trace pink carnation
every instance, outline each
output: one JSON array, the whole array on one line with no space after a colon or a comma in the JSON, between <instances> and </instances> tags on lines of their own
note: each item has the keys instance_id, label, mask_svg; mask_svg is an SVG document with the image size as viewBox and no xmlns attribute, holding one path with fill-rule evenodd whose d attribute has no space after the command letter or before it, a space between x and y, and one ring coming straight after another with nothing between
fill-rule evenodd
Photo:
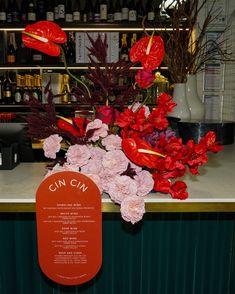
<instances>
[{"instance_id":1,"label":"pink carnation","mask_svg":"<svg viewBox=\"0 0 235 294\"><path fill-rule=\"evenodd\" d=\"M77 167L71 165L65 164L62 166L58 164L56 164L53 168L52 170L48 170L47 174L45 175L45 179L46 178L51 175L59 172L70 171L80 172L79 171L77 168Z\"/></svg>"},{"instance_id":2,"label":"pink carnation","mask_svg":"<svg viewBox=\"0 0 235 294\"><path fill-rule=\"evenodd\" d=\"M108 190L107 192L109 193L110 197L115 203L119 203L120 204L126 197L131 196L135 196L137 192L137 186L134 180L132 179L128 176L123 176L115 175L117 176L113 177L112 181L108 183Z\"/></svg>"},{"instance_id":3,"label":"pink carnation","mask_svg":"<svg viewBox=\"0 0 235 294\"><path fill-rule=\"evenodd\" d=\"M100 160L98 159L92 158L94 159L90 159L87 164L81 167L81 172L86 174L88 173L92 174L96 174L98 175L102 168L102 165Z\"/></svg>"},{"instance_id":4,"label":"pink carnation","mask_svg":"<svg viewBox=\"0 0 235 294\"><path fill-rule=\"evenodd\" d=\"M102 194L103 190L102 188L101 181L100 177L96 174L88 173L83 173L92 180L97 186L101 194Z\"/></svg>"},{"instance_id":5,"label":"pink carnation","mask_svg":"<svg viewBox=\"0 0 235 294\"><path fill-rule=\"evenodd\" d=\"M130 197L126 197L121 203L121 209L120 209L122 217L125 221L128 221L132 223L133 224L141 220L145 212L145 206L144 199L140 197L136 196L128 196Z\"/></svg>"},{"instance_id":6,"label":"pink carnation","mask_svg":"<svg viewBox=\"0 0 235 294\"><path fill-rule=\"evenodd\" d=\"M55 159L56 157L56 153L60 150L61 146L60 142L64 139L57 134L54 134L45 139L43 144L43 148L45 156L49 158Z\"/></svg>"},{"instance_id":7,"label":"pink carnation","mask_svg":"<svg viewBox=\"0 0 235 294\"><path fill-rule=\"evenodd\" d=\"M107 173L111 174L115 174L119 173L119 174L123 172L127 169L128 163L129 162L123 151L119 150L112 150L112 151L105 152L107 153L103 156L102 163L102 164Z\"/></svg>"},{"instance_id":8,"label":"pink carnation","mask_svg":"<svg viewBox=\"0 0 235 294\"><path fill-rule=\"evenodd\" d=\"M100 119L95 119L95 120L89 123L86 128L86 133L90 130L96 129L95 130L91 138L89 138L89 140L94 142L98 140L99 140L100 137L103 138L107 136L108 134L108 125L103 123L102 122Z\"/></svg>"},{"instance_id":9,"label":"pink carnation","mask_svg":"<svg viewBox=\"0 0 235 294\"><path fill-rule=\"evenodd\" d=\"M67 157L67 162L70 164L80 167L88 163L88 161L91 155L89 150L87 146L83 145L79 145L77 144L69 147L65 156Z\"/></svg>"},{"instance_id":10,"label":"pink carnation","mask_svg":"<svg viewBox=\"0 0 235 294\"><path fill-rule=\"evenodd\" d=\"M137 195L140 196L144 196L146 195L153 189L154 185L154 181L152 177L151 173L145 170L143 170L137 174L134 178L137 184Z\"/></svg>"},{"instance_id":11,"label":"pink carnation","mask_svg":"<svg viewBox=\"0 0 235 294\"><path fill-rule=\"evenodd\" d=\"M93 158L101 160L106 153L107 152L103 149L99 147L95 147L91 146L89 148L91 154L91 158Z\"/></svg>"},{"instance_id":12,"label":"pink carnation","mask_svg":"<svg viewBox=\"0 0 235 294\"><path fill-rule=\"evenodd\" d=\"M121 149L121 144L122 140L120 136L112 134L110 135L109 135L105 138L102 140L102 145L107 149L105 150L110 150Z\"/></svg>"}]
</instances>

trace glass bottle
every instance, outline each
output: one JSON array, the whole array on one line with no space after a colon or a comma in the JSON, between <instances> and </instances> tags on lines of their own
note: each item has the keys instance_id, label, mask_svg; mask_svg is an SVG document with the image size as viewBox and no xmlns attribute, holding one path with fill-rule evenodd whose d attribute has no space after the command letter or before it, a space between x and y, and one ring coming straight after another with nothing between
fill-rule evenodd
<instances>
[{"instance_id":1,"label":"glass bottle","mask_svg":"<svg viewBox=\"0 0 235 294\"><path fill-rule=\"evenodd\" d=\"M21 42L17 49L16 54L16 60L17 64L30 64L31 60L31 49L27 47L25 47L23 41L21 41Z\"/></svg>"},{"instance_id":2,"label":"glass bottle","mask_svg":"<svg viewBox=\"0 0 235 294\"><path fill-rule=\"evenodd\" d=\"M9 33L9 39L7 49L7 63L12 64L14 64L16 61L16 55L15 38L15 33Z\"/></svg>"},{"instance_id":3,"label":"glass bottle","mask_svg":"<svg viewBox=\"0 0 235 294\"><path fill-rule=\"evenodd\" d=\"M62 93L63 95L61 97L61 103L66 104L70 103L70 89L69 80L69 76L68 74L64 74L63 77L63 89Z\"/></svg>"},{"instance_id":4,"label":"glass bottle","mask_svg":"<svg viewBox=\"0 0 235 294\"><path fill-rule=\"evenodd\" d=\"M58 5L58 21L60 22L64 22L65 20L65 0L59 0Z\"/></svg>"},{"instance_id":5,"label":"glass bottle","mask_svg":"<svg viewBox=\"0 0 235 294\"><path fill-rule=\"evenodd\" d=\"M54 21L54 4L52 0L49 0L48 3L46 10L46 20L50 21Z\"/></svg>"},{"instance_id":6,"label":"glass bottle","mask_svg":"<svg viewBox=\"0 0 235 294\"><path fill-rule=\"evenodd\" d=\"M128 18L129 22L136 22L137 20L137 12L135 0L131 0L129 6L130 7L129 10L129 16Z\"/></svg>"},{"instance_id":7,"label":"glass bottle","mask_svg":"<svg viewBox=\"0 0 235 294\"><path fill-rule=\"evenodd\" d=\"M73 22L75 23L79 23L81 20L81 11L80 6L80 2L79 0L75 1L77 0L74 1L73 10Z\"/></svg>"},{"instance_id":8,"label":"glass bottle","mask_svg":"<svg viewBox=\"0 0 235 294\"><path fill-rule=\"evenodd\" d=\"M0 105L3 104L4 104L3 95L3 78L4 77L0 76Z\"/></svg>"},{"instance_id":9,"label":"glass bottle","mask_svg":"<svg viewBox=\"0 0 235 294\"><path fill-rule=\"evenodd\" d=\"M94 20L94 11L93 2L91 1L86 1L84 11L85 14L86 12L86 18L87 16L86 22L93 22ZM83 16L83 21L85 22L84 18Z\"/></svg>"},{"instance_id":10,"label":"glass bottle","mask_svg":"<svg viewBox=\"0 0 235 294\"><path fill-rule=\"evenodd\" d=\"M25 23L26 21L27 23L27 10L28 4L27 0L22 0L21 3L20 8L21 6L20 13L21 11L20 18L21 22Z\"/></svg>"},{"instance_id":11,"label":"glass bottle","mask_svg":"<svg viewBox=\"0 0 235 294\"><path fill-rule=\"evenodd\" d=\"M19 7L17 1L15 1L13 6L12 7L12 22L15 23L19 23L20 21L20 16Z\"/></svg>"},{"instance_id":12,"label":"glass bottle","mask_svg":"<svg viewBox=\"0 0 235 294\"><path fill-rule=\"evenodd\" d=\"M4 0L0 0L0 23L6 23L6 9L5 2Z\"/></svg>"},{"instance_id":13,"label":"glass bottle","mask_svg":"<svg viewBox=\"0 0 235 294\"><path fill-rule=\"evenodd\" d=\"M121 45L120 54L120 58L126 61L130 60L129 59L129 55L127 43L127 34L123 33L125 34L122 34Z\"/></svg>"},{"instance_id":14,"label":"glass bottle","mask_svg":"<svg viewBox=\"0 0 235 294\"><path fill-rule=\"evenodd\" d=\"M143 0L141 0L138 2L137 9L137 20L141 22L143 19L143 18L146 14L146 12L143 4Z\"/></svg>"},{"instance_id":15,"label":"glass bottle","mask_svg":"<svg viewBox=\"0 0 235 294\"><path fill-rule=\"evenodd\" d=\"M116 1L115 3L114 16L114 21L116 22L120 22L122 19L122 11L120 1Z\"/></svg>"},{"instance_id":16,"label":"glass bottle","mask_svg":"<svg viewBox=\"0 0 235 294\"><path fill-rule=\"evenodd\" d=\"M13 5L11 0L9 0L8 3L8 4L6 12L6 22L8 23L12 23L12 5Z\"/></svg>"},{"instance_id":17,"label":"glass bottle","mask_svg":"<svg viewBox=\"0 0 235 294\"><path fill-rule=\"evenodd\" d=\"M66 47L66 53L65 51L66 56L66 60L69 65L71 65L75 63L75 44L74 39L73 32L69 32L68 35L68 39Z\"/></svg>"},{"instance_id":18,"label":"glass bottle","mask_svg":"<svg viewBox=\"0 0 235 294\"><path fill-rule=\"evenodd\" d=\"M30 22L31 23L36 21L36 10L34 2L35 1L29 0L28 4L27 17L28 22Z\"/></svg>"},{"instance_id":19,"label":"glass bottle","mask_svg":"<svg viewBox=\"0 0 235 294\"><path fill-rule=\"evenodd\" d=\"M12 83L9 76L9 72L7 70L5 78L3 82L3 100L5 104L11 104L12 102Z\"/></svg>"},{"instance_id":20,"label":"glass bottle","mask_svg":"<svg viewBox=\"0 0 235 294\"><path fill-rule=\"evenodd\" d=\"M108 5L106 0L101 0L100 3L100 20L103 21L107 21L108 15Z\"/></svg>"},{"instance_id":21,"label":"glass bottle","mask_svg":"<svg viewBox=\"0 0 235 294\"><path fill-rule=\"evenodd\" d=\"M55 0L54 5L54 20L57 22L59 19L59 9L58 4L59 4L58 0Z\"/></svg>"},{"instance_id":22,"label":"glass bottle","mask_svg":"<svg viewBox=\"0 0 235 294\"><path fill-rule=\"evenodd\" d=\"M65 11L65 22L69 22L69 23L73 22L73 17L72 4L71 0L67 0L66 2Z\"/></svg>"},{"instance_id":23,"label":"glass bottle","mask_svg":"<svg viewBox=\"0 0 235 294\"><path fill-rule=\"evenodd\" d=\"M108 9L107 21L110 22L114 22L114 10L113 1L110 0L109 2Z\"/></svg>"},{"instance_id":24,"label":"glass bottle","mask_svg":"<svg viewBox=\"0 0 235 294\"><path fill-rule=\"evenodd\" d=\"M31 88L30 80L30 76L29 74L25 74L24 79L23 97L23 102L25 103L29 102L30 98Z\"/></svg>"},{"instance_id":25,"label":"glass bottle","mask_svg":"<svg viewBox=\"0 0 235 294\"><path fill-rule=\"evenodd\" d=\"M122 13L122 21L126 22L127 20L128 22L129 16L129 8L128 4L126 0L124 0L122 4L122 11L121 9Z\"/></svg>"},{"instance_id":26,"label":"glass bottle","mask_svg":"<svg viewBox=\"0 0 235 294\"><path fill-rule=\"evenodd\" d=\"M149 22L153 22L155 19L155 17L154 4L152 0L148 0L146 6L147 10L146 8L147 12L147 19Z\"/></svg>"},{"instance_id":27,"label":"glass bottle","mask_svg":"<svg viewBox=\"0 0 235 294\"><path fill-rule=\"evenodd\" d=\"M14 100L16 104L20 104L22 103L23 95L22 89L21 87L21 83L22 79L21 75L17 74L16 77L16 86L14 94Z\"/></svg>"},{"instance_id":28,"label":"glass bottle","mask_svg":"<svg viewBox=\"0 0 235 294\"><path fill-rule=\"evenodd\" d=\"M32 53L32 63L38 65L42 64L43 62L43 56L42 52L41 52L37 50L33 50Z\"/></svg>"},{"instance_id":29,"label":"glass bottle","mask_svg":"<svg viewBox=\"0 0 235 294\"><path fill-rule=\"evenodd\" d=\"M37 0L36 4L37 3L36 7L37 5L37 20L45 20L46 16L45 11L46 13L46 4L45 0Z\"/></svg>"},{"instance_id":30,"label":"glass bottle","mask_svg":"<svg viewBox=\"0 0 235 294\"><path fill-rule=\"evenodd\" d=\"M100 9L99 0L97 0L95 1L94 10L94 22L100 22Z\"/></svg>"}]
</instances>

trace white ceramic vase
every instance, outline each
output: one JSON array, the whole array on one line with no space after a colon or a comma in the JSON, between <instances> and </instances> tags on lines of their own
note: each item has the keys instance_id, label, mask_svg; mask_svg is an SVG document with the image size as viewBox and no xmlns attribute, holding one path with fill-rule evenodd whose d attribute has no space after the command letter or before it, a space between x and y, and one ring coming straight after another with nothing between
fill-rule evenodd
<instances>
[{"instance_id":1,"label":"white ceramic vase","mask_svg":"<svg viewBox=\"0 0 235 294\"><path fill-rule=\"evenodd\" d=\"M198 94L197 87L197 82L196 75L189 75L187 76L186 89L186 95L189 108L191 115L191 120L195 120L200 121L204 119L205 117L205 108L204 104L200 98Z\"/></svg>"},{"instance_id":2,"label":"white ceramic vase","mask_svg":"<svg viewBox=\"0 0 235 294\"><path fill-rule=\"evenodd\" d=\"M173 100L177 105L178 106L174 107L173 111L170 115L173 117L179 118L182 120L190 120L191 116L190 111L188 105L186 94L186 84L184 83L175 83L174 87L173 96Z\"/></svg>"}]
</instances>

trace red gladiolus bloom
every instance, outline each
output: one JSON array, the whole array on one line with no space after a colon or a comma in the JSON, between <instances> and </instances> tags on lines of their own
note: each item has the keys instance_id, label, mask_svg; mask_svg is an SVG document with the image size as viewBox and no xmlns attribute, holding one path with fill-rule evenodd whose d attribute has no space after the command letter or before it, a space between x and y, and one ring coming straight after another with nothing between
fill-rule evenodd
<instances>
[{"instance_id":1,"label":"red gladiolus bloom","mask_svg":"<svg viewBox=\"0 0 235 294\"><path fill-rule=\"evenodd\" d=\"M141 63L145 70L149 70L150 71L156 69L161 63L163 59L164 53L164 43L161 37L159 36L147 36L142 38L131 48L130 53L130 59L133 63L137 62L141 62Z\"/></svg>"},{"instance_id":2,"label":"red gladiolus bloom","mask_svg":"<svg viewBox=\"0 0 235 294\"><path fill-rule=\"evenodd\" d=\"M60 47L55 43L61 44L65 43L67 41L67 37L65 33L58 25L53 22L49 21L40 21L31 25L27 25L24 31L23 32L22 39L25 46L30 48L35 49L49 55L54 56L59 56L60 54Z\"/></svg>"},{"instance_id":3,"label":"red gladiolus bloom","mask_svg":"<svg viewBox=\"0 0 235 294\"><path fill-rule=\"evenodd\" d=\"M101 106L96 108L96 118L101 120L103 123L108 124L113 124L116 119L118 118L119 114L119 112L111 106Z\"/></svg>"},{"instance_id":4,"label":"red gladiolus bloom","mask_svg":"<svg viewBox=\"0 0 235 294\"><path fill-rule=\"evenodd\" d=\"M150 87L153 83L155 78L154 74L150 71L142 70L138 70L136 75L135 78L136 83L142 88L144 88L146 89Z\"/></svg>"},{"instance_id":5,"label":"red gladiolus bloom","mask_svg":"<svg viewBox=\"0 0 235 294\"><path fill-rule=\"evenodd\" d=\"M188 192L186 191L187 187L187 185L182 181L177 181L171 186L170 193L172 197L172 198L177 199L183 200L188 198Z\"/></svg>"}]
</instances>

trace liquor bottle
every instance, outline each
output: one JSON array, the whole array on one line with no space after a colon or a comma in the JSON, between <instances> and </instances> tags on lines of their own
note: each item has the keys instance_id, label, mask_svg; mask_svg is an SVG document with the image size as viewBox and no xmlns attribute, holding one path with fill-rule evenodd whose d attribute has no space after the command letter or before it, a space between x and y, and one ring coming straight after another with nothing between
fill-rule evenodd
<instances>
[{"instance_id":1,"label":"liquor bottle","mask_svg":"<svg viewBox=\"0 0 235 294\"><path fill-rule=\"evenodd\" d=\"M59 0L58 5L58 21L60 22L64 22L65 20L65 0Z\"/></svg>"},{"instance_id":2,"label":"liquor bottle","mask_svg":"<svg viewBox=\"0 0 235 294\"><path fill-rule=\"evenodd\" d=\"M17 74L16 77L16 86L14 94L14 100L16 104L21 104L23 99L23 94L22 90L21 85L22 78L21 75Z\"/></svg>"},{"instance_id":3,"label":"liquor bottle","mask_svg":"<svg viewBox=\"0 0 235 294\"><path fill-rule=\"evenodd\" d=\"M0 105L3 104L3 78L4 77L0 76Z\"/></svg>"},{"instance_id":4,"label":"liquor bottle","mask_svg":"<svg viewBox=\"0 0 235 294\"><path fill-rule=\"evenodd\" d=\"M58 4L59 6L59 1L57 0L55 0L54 7L54 20L57 22L59 19L59 7Z\"/></svg>"},{"instance_id":5,"label":"liquor bottle","mask_svg":"<svg viewBox=\"0 0 235 294\"><path fill-rule=\"evenodd\" d=\"M103 21L107 21L108 17L108 5L106 0L101 0L100 3L100 20Z\"/></svg>"},{"instance_id":6,"label":"liquor bottle","mask_svg":"<svg viewBox=\"0 0 235 294\"><path fill-rule=\"evenodd\" d=\"M75 23L79 23L81 20L81 15L80 2L79 0L75 0L73 7L73 22Z\"/></svg>"},{"instance_id":7,"label":"liquor bottle","mask_svg":"<svg viewBox=\"0 0 235 294\"><path fill-rule=\"evenodd\" d=\"M23 21L23 23L27 22L27 0L22 0L21 3L20 7L21 7L20 11L21 11L20 19L22 23Z\"/></svg>"},{"instance_id":8,"label":"liquor bottle","mask_svg":"<svg viewBox=\"0 0 235 294\"><path fill-rule=\"evenodd\" d=\"M32 81L31 87L32 91L32 95L35 99L39 100L38 90L37 85L36 75L35 74L32 78L31 83Z\"/></svg>"},{"instance_id":9,"label":"liquor bottle","mask_svg":"<svg viewBox=\"0 0 235 294\"><path fill-rule=\"evenodd\" d=\"M153 0L148 0L147 5L146 3L147 13L147 19L149 22L153 22L155 19L155 14Z\"/></svg>"},{"instance_id":10,"label":"liquor bottle","mask_svg":"<svg viewBox=\"0 0 235 294\"><path fill-rule=\"evenodd\" d=\"M107 21L110 22L114 22L114 10L113 1L110 0L109 3L108 8L108 12Z\"/></svg>"},{"instance_id":11,"label":"liquor bottle","mask_svg":"<svg viewBox=\"0 0 235 294\"><path fill-rule=\"evenodd\" d=\"M68 40L67 42L65 56L66 54L66 60L69 65L71 65L75 63L75 44L73 34L73 32L69 32L68 35Z\"/></svg>"},{"instance_id":12,"label":"liquor bottle","mask_svg":"<svg viewBox=\"0 0 235 294\"><path fill-rule=\"evenodd\" d=\"M46 20L50 21L54 21L54 5L52 0L49 0L48 3L46 10Z\"/></svg>"},{"instance_id":13,"label":"liquor bottle","mask_svg":"<svg viewBox=\"0 0 235 294\"><path fill-rule=\"evenodd\" d=\"M129 54L127 44L127 34L123 33L122 35L121 44L120 54L120 58L126 61L130 60L129 59Z\"/></svg>"},{"instance_id":14,"label":"liquor bottle","mask_svg":"<svg viewBox=\"0 0 235 294\"><path fill-rule=\"evenodd\" d=\"M0 23L5 23L6 21L6 9L5 2L6 1L2 0L0 2Z\"/></svg>"},{"instance_id":15,"label":"liquor bottle","mask_svg":"<svg viewBox=\"0 0 235 294\"><path fill-rule=\"evenodd\" d=\"M13 6L12 1L9 1L8 4L6 12L6 22L8 23L12 23L12 4Z\"/></svg>"},{"instance_id":16,"label":"liquor bottle","mask_svg":"<svg viewBox=\"0 0 235 294\"><path fill-rule=\"evenodd\" d=\"M86 1L85 4L83 15L83 22L93 22L94 20L94 11L93 2L91 1ZM84 14L86 15L86 19L84 19Z\"/></svg>"},{"instance_id":17,"label":"liquor bottle","mask_svg":"<svg viewBox=\"0 0 235 294\"><path fill-rule=\"evenodd\" d=\"M17 49L16 54L16 60L17 64L21 65L22 64L30 64L31 60L31 49L27 47L25 47L23 41L22 43L22 39L21 42Z\"/></svg>"},{"instance_id":18,"label":"liquor bottle","mask_svg":"<svg viewBox=\"0 0 235 294\"><path fill-rule=\"evenodd\" d=\"M69 22L69 23L73 22L73 17L72 4L71 0L67 0L66 2L65 11L65 22Z\"/></svg>"},{"instance_id":19,"label":"liquor bottle","mask_svg":"<svg viewBox=\"0 0 235 294\"><path fill-rule=\"evenodd\" d=\"M122 6L122 11L121 9L122 13L122 21L126 22L127 20L128 22L129 16L129 8L126 0L124 0Z\"/></svg>"},{"instance_id":20,"label":"liquor bottle","mask_svg":"<svg viewBox=\"0 0 235 294\"><path fill-rule=\"evenodd\" d=\"M36 4L37 3L36 7L37 5L37 20L45 20L46 16L45 11L46 13L46 5L45 0L37 0Z\"/></svg>"},{"instance_id":21,"label":"liquor bottle","mask_svg":"<svg viewBox=\"0 0 235 294\"><path fill-rule=\"evenodd\" d=\"M23 95L23 102L25 103L29 102L31 93L30 77L30 75L26 74L25 73L24 80Z\"/></svg>"},{"instance_id":22,"label":"liquor bottle","mask_svg":"<svg viewBox=\"0 0 235 294\"><path fill-rule=\"evenodd\" d=\"M129 22L136 22L137 20L137 12L135 0L131 0L130 3L129 8L130 6L129 11L129 16L128 18Z\"/></svg>"},{"instance_id":23,"label":"liquor bottle","mask_svg":"<svg viewBox=\"0 0 235 294\"><path fill-rule=\"evenodd\" d=\"M100 9L99 0L97 0L95 1L94 10L94 22L100 22Z\"/></svg>"},{"instance_id":24,"label":"liquor bottle","mask_svg":"<svg viewBox=\"0 0 235 294\"><path fill-rule=\"evenodd\" d=\"M31 23L36 21L36 10L35 5L33 0L29 0L28 4L27 17L28 22Z\"/></svg>"},{"instance_id":25,"label":"liquor bottle","mask_svg":"<svg viewBox=\"0 0 235 294\"><path fill-rule=\"evenodd\" d=\"M70 103L70 89L69 80L69 76L68 74L64 74L63 77L63 89L62 93L63 95L61 97L61 103L66 104Z\"/></svg>"},{"instance_id":26,"label":"liquor bottle","mask_svg":"<svg viewBox=\"0 0 235 294\"><path fill-rule=\"evenodd\" d=\"M120 22L122 19L122 11L120 3L120 1L116 1L115 3L114 16L114 21L116 22Z\"/></svg>"},{"instance_id":27,"label":"liquor bottle","mask_svg":"<svg viewBox=\"0 0 235 294\"><path fill-rule=\"evenodd\" d=\"M20 21L20 14L18 5L17 1L15 1L12 7L12 22L15 23L19 23Z\"/></svg>"},{"instance_id":28,"label":"liquor bottle","mask_svg":"<svg viewBox=\"0 0 235 294\"><path fill-rule=\"evenodd\" d=\"M42 64L43 62L43 56L42 52L41 52L37 50L33 50L32 53L32 63L38 65Z\"/></svg>"},{"instance_id":29,"label":"liquor bottle","mask_svg":"<svg viewBox=\"0 0 235 294\"><path fill-rule=\"evenodd\" d=\"M137 9L137 20L141 22L143 19L143 18L146 14L146 12L143 4L143 0L141 0L138 2Z\"/></svg>"},{"instance_id":30,"label":"liquor bottle","mask_svg":"<svg viewBox=\"0 0 235 294\"><path fill-rule=\"evenodd\" d=\"M133 33L131 40L131 47L133 47L137 41L137 34L135 33Z\"/></svg>"},{"instance_id":31,"label":"liquor bottle","mask_svg":"<svg viewBox=\"0 0 235 294\"><path fill-rule=\"evenodd\" d=\"M3 102L6 104L11 104L12 102L12 83L9 76L9 72L7 70L5 78L3 82Z\"/></svg>"},{"instance_id":32,"label":"liquor bottle","mask_svg":"<svg viewBox=\"0 0 235 294\"><path fill-rule=\"evenodd\" d=\"M41 76L37 74L35 74L34 77L34 85L32 90L34 97L38 99L40 101L42 101L42 97L41 82Z\"/></svg>"},{"instance_id":33,"label":"liquor bottle","mask_svg":"<svg viewBox=\"0 0 235 294\"><path fill-rule=\"evenodd\" d=\"M14 64L16 61L16 54L15 37L15 33L9 33L9 39L7 49L7 63L12 64Z\"/></svg>"}]
</instances>

